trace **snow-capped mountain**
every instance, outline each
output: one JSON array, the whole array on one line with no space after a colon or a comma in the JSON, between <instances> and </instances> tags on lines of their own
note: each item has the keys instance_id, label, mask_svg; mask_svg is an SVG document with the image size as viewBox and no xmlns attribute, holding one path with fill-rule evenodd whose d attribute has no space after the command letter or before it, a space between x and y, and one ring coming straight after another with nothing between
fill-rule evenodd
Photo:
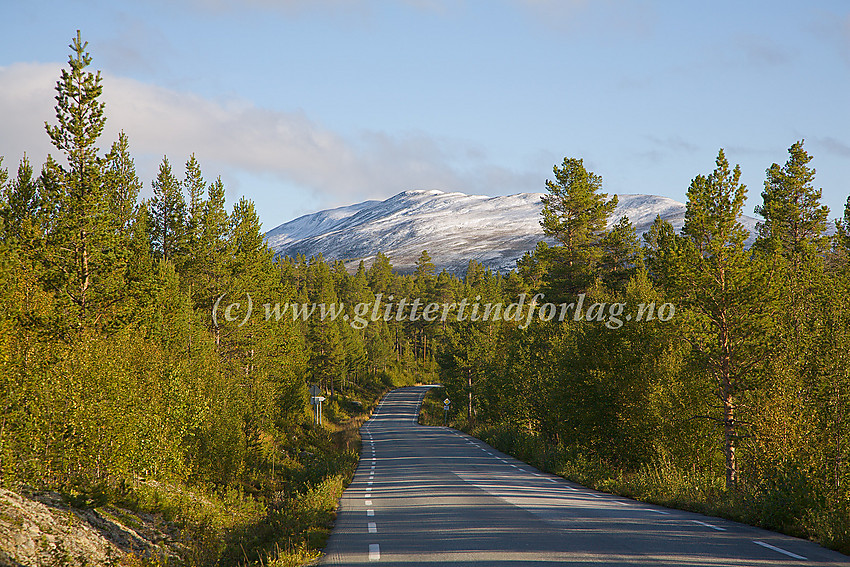
<instances>
[{"instance_id":1,"label":"snow-capped mountain","mask_svg":"<svg viewBox=\"0 0 850 567\"><path fill-rule=\"evenodd\" d=\"M305 215L270 230L265 236L270 247L278 254L293 257L300 253L308 257L322 254L326 260L343 259L349 268L355 268L361 259L369 265L378 252L388 255L395 269L403 272L411 271L422 251L427 250L437 268L457 273L465 273L469 260L475 259L489 268L503 272L516 268L516 260L542 240L546 240L539 223L542 193L523 193L507 196L487 197L431 190L427 191L405 191L383 201L369 201ZM639 236L647 231L658 214L680 231L684 223L685 205L669 198L651 195L618 195L619 204L611 218L611 225L623 216L629 217ZM756 219L744 216L739 220L752 234L755 229Z\"/></svg>"}]
</instances>

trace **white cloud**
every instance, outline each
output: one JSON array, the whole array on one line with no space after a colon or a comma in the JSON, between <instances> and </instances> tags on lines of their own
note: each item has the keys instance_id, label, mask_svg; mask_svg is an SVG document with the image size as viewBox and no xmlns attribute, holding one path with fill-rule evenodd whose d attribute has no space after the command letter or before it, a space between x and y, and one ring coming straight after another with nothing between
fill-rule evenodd
<instances>
[{"instance_id":1,"label":"white cloud","mask_svg":"<svg viewBox=\"0 0 850 567\"><path fill-rule=\"evenodd\" d=\"M148 187L160 158L166 154L177 172L192 152L199 160L207 177L237 178L242 172L256 178L277 179L281 185L311 193L321 205L334 205L369 198L382 198L409 188L433 188L493 194L528 190L529 176L490 164L483 150L468 142L438 139L421 132L393 134L365 130L355 137L344 137L298 112L284 112L260 107L241 99L213 100L121 77L105 74L103 99L106 104L107 126L100 144L102 150L108 149L120 129L127 133L140 176ZM0 69L0 115L6 117L0 135L0 155L6 155L5 166L12 167L25 149L36 165L52 150L43 129L45 120L54 124L54 85L59 73L60 64L17 64Z\"/></svg>"},{"instance_id":2,"label":"white cloud","mask_svg":"<svg viewBox=\"0 0 850 567\"><path fill-rule=\"evenodd\" d=\"M61 64L50 65L22 63L0 68L0 114L3 124L0 130L0 155L4 156L4 167L17 168L17 162L25 151L36 168L42 162L51 148L44 126L45 121L55 121L53 108L55 104L53 87L59 76Z\"/></svg>"}]
</instances>

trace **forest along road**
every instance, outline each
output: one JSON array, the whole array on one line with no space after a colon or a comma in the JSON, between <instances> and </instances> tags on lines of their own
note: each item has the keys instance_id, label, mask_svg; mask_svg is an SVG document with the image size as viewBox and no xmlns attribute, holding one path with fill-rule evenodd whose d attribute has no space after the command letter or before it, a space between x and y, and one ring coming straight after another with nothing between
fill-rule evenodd
<instances>
[{"instance_id":1,"label":"forest along road","mask_svg":"<svg viewBox=\"0 0 850 567\"><path fill-rule=\"evenodd\" d=\"M342 497L336 524L320 564L349 566L371 563L419 567L437 565L495 567L528 565L683 566L718 566L850 565L850 558L811 542L712 517L647 504L587 489L536 469L503 454L476 439L449 428L418 426L418 410L428 387L401 388L386 395L370 419L362 426L363 448L356 475Z\"/></svg>"}]
</instances>

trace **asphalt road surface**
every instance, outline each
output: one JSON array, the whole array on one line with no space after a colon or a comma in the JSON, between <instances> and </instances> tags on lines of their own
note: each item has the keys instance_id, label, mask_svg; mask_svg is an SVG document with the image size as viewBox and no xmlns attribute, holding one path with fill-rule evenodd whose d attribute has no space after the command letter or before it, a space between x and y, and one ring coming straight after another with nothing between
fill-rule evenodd
<instances>
[{"instance_id":1,"label":"asphalt road surface","mask_svg":"<svg viewBox=\"0 0 850 567\"><path fill-rule=\"evenodd\" d=\"M386 395L370 420L362 426L363 448L357 473L341 500L337 522L320 564L331 566L352 566L370 563L417 567L440 565L486 567L563 565L586 566L793 566L850 565L850 557L825 549L817 544L717 518L656 506L591 490L540 471L499 452L476 439L449 428L418 426L416 417L427 386L398 389Z\"/></svg>"}]
</instances>

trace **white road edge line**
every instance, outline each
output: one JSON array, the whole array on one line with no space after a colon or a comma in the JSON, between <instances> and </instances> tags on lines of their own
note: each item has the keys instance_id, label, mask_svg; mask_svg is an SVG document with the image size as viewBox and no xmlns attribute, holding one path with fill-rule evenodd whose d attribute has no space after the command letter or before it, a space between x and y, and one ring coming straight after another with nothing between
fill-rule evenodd
<instances>
[{"instance_id":1,"label":"white road edge line","mask_svg":"<svg viewBox=\"0 0 850 567\"><path fill-rule=\"evenodd\" d=\"M805 557L796 554L783 549L761 541L753 540L753 543L761 546L775 551L790 557L801 560L805 561L809 560Z\"/></svg>"},{"instance_id":2,"label":"white road edge line","mask_svg":"<svg viewBox=\"0 0 850 567\"><path fill-rule=\"evenodd\" d=\"M691 522L710 528L719 531L726 531L726 528L719 527L714 525L697 520L691 520Z\"/></svg>"},{"instance_id":3,"label":"white road edge line","mask_svg":"<svg viewBox=\"0 0 850 567\"><path fill-rule=\"evenodd\" d=\"M380 548L379 544L369 544L369 561L376 561L380 560Z\"/></svg>"}]
</instances>

